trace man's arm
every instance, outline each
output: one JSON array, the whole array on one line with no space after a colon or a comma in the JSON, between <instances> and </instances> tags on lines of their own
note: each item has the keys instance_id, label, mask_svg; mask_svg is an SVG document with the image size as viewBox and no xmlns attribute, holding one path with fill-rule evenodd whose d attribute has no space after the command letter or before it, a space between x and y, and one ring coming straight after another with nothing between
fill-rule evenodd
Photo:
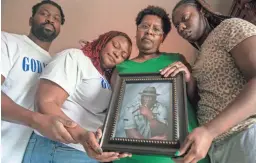
<instances>
[{"instance_id":1,"label":"man's arm","mask_svg":"<svg viewBox=\"0 0 256 163\"><path fill-rule=\"evenodd\" d=\"M154 116L151 110L148 108L144 106L141 106L140 108L140 112L150 123L150 125L152 136L163 135L166 133L166 126L167 128L166 124L160 121L155 117ZM161 115L157 116L160 117L164 117L162 118L158 118L160 119L164 119L161 121L167 121L163 118L167 116L167 113L166 108L162 107L164 106L159 105L159 108L158 108Z\"/></svg>"},{"instance_id":2,"label":"man's arm","mask_svg":"<svg viewBox=\"0 0 256 163\"><path fill-rule=\"evenodd\" d=\"M7 121L14 123L20 124L33 128L38 124L38 120L42 119L42 116L38 113L34 112L24 108L19 105L18 105L2 91L1 92L2 96L1 97L1 114L2 120ZM1 85L4 83L5 79L5 78L2 74L1 76Z\"/></svg>"},{"instance_id":3,"label":"man's arm","mask_svg":"<svg viewBox=\"0 0 256 163\"><path fill-rule=\"evenodd\" d=\"M42 119L42 115L41 117L40 114L33 112L19 105L18 105L9 97L2 91L1 92L2 96L1 97L1 116L2 120L24 125L30 127L34 127L34 123L35 124L39 122L36 120ZM16 50L16 46L12 46L10 50L8 44L14 44L14 42L9 42L8 39L9 34L5 32L1 32L1 64L0 62L1 68L1 85L4 83L5 79L8 75L12 67L14 62L16 61L19 56L15 53L11 53L11 52Z\"/></svg>"},{"instance_id":4,"label":"man's arm","mask_svg":"<svg viewBox=\"0 0 256 163\"><path fill-rule=\"evenodd\" d=\"M150 125L152 137L154 136L165 135L167 132L167 125L161 122L156 119L150 119L152 120L148 120L150 121Z\"/></svg>"},{"instance_id":5,"label":"man's arm","mask_svg":"<svg viewBox=\"0 0 256 163\"><path fill-rule=\"evenodd\" d=\"M151 133L154 133L153 137L154 136L164 135L166 132L166 125L162 123L157 120L153 119L155 120L152 120L150 121ZM128 138L131 138L144 139L144 136L139 133L136 128L131 128L133 129L125 129L126 134Z\"/></svg>"},{"instance_id":6,"label":"man's arm","mask_svg":"<svg viewBox=\"0 0 256 163\"><path fill-rule=\"evenodd\" d=\"M135 138L140 139L144 139L144 137L137 131L138 130L134 128L132 129L125 129L126 134L128 138Z\"/></svg>"},{"instance_id":7,"label":"man's arm","mask_svg":"<svg viewBox=\"0 0 256 163\"><path fill-rule=\"evenodd\" d=\"M62 130L62 126L69 127L71 128L76 126L76 124L69 120L54 116L44 115L40 113L31 111L17 104L2 91L0 92L2 93L1 100L1 108L2 108L1 112L1 116L3 120L8 121L14 123L21 124L32 128L38 131L45 136L48 136L54 140L58 140L66 143L75 142L68 134L63 131ZM1 84L3 84L5 80L4 76L2 74L1 76ZM62 138L59 137L62 132Z\"/></svg>"},{"instance_id":8,"label":"man's arm","mask_svg":"<svg viewBox=\"0 0 256 163\"><path fill-rule=\"evenodd\" d=\"M124 127L126 135L129 138L131 138L144 139L144 136L141 134L140 133L136 128L136 124L133 113L134 111L134 110L138 109L137 106L130 106L132 107L125 108L125 116L123 120L124 120Z\"/></svg>"}]
</instances>

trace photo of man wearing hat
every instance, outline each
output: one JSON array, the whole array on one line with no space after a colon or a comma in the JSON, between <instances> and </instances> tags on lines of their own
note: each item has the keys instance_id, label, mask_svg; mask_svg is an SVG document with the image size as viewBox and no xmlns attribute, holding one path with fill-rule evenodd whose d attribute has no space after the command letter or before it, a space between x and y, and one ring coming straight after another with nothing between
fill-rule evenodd
<instances>
[{"instance_id":1,"label":"photo of man wearing hat","mask_svg":"<svg viewBox=\"0 0 256 163\"><path fill-rule=\"evenodd\" d=\"M167 119L168 113L167 109L164 105L157 101L157 96L161 94L158 94L156 88L152 86L147 86L149 87L144 88L142 92L139 92L141 99L139 103L133 104L127 108L125 113L124 120L124 127L126 135L129 138L146 139L151 139L166 140L167 138L167 130L168 124Z\"/></svg>"}]
</instances>

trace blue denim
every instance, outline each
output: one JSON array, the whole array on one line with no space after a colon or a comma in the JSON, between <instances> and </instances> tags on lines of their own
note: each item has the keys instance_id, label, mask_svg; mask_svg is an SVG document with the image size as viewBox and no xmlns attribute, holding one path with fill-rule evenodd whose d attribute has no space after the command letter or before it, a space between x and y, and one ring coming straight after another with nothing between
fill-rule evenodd
<instances>
[{"instance_id":1,"label":"blue denim","mask_svg":"<svg viewBox=\"0 0 256 163\"><path fill-rule=\"evenodd\" d=\"M45 138L34 133L33 133L31 137L25 152L23 159L23 163L98 163L98 161L91 158L84 152L80 151L68 146L58 142Z\"/></svg>"}]
</instances>

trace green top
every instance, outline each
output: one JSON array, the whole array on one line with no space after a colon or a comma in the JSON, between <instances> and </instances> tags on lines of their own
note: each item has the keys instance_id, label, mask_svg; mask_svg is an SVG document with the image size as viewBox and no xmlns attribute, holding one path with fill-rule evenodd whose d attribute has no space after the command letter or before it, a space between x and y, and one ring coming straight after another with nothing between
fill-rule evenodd
<instances>
[{"instance_id":1,"label":"green top","mask_svg":"<svg viewBox=\"0 0 256 163\"><path fill-rule=\"evenodd\" d=\"M144 62L137 62L130 60L124 62L116 66L119 73L123 74L128 73L149 73L160 72L158 71L177 61L181 61L181 57L180 54L176 53L162 53L159 57L155 58L153 58ZM132 154L134 155L130 158L124 158L119 160L113 161L116 163L174 163L174 161L169 157L164 156L148 155L138 155ZM188 104L188 118L189 122L188 131L191 132L193 128L197 127L198 126L196 118L196 116L193 109L189 103ZM201 160L200 163L209 163L208 158Z\"/></svg>"},{"instance_id":2,"label":"green top","mask_svg":"<svg viewBox=\"0 0 256 163\"><path fill-rule=\"evenodd\" d=\"M160 72L158 71L166 67L173 62L181 60L180 54L174 53L170 54L166 53L162 53L159 57L151 59L141 63L130 60L125 61L118 65L117 64L117 69L119 73L145 73Z\"/></svg>"}]
</instances>

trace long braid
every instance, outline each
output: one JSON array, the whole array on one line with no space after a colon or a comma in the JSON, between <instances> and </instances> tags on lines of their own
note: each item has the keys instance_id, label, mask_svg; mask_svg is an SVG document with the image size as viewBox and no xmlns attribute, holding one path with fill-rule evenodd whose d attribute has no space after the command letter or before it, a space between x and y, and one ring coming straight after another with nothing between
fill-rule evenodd
<instances>
[{"instance_id":1,"label":"long braid","mask_svg":"<svg viewBox=\"0 0 256 163\"><path fill-rule=\"evenodd\" d=\"M105 76L108 81L110 81L111 76L114 68L108 69L103 69L101 65L101 59L100 55L101 51L111 39L117 36L124 36L128 40L131 45L132 43L128 35L122 32L116 31L110 31L106 33L99 36L99 38L91 42L87 42L81 49L85 55L89 57L91 60L93 64L100 73Z\"/></svg>"},{"instance_id":2,"label":"long braid","mask_svg":"<svg viewBox=\"0 0 256 163\"><path fill-rule=\"evenodd\" d=\"M177 8L182 5L185 4L189 4L194 6L197 7L198 10L203 9L205 13L205 16L208 21L210 26L213 28L214 28L220 24L223 20L231 18L230 16L226 16L219 13L213 11L213 10L208 3L204 0L182 0L178 2L174 8L172 14L173 14L176 9Z\"/></svg>"},{"instance_id":3,"label":"long braid","mask_svg":"<svg viewBox=\"0 0 256 163\"><path fill-rule=\"evenodd\" d=\"M206 16L211 27L214 28L218 26L221 22L227 19L228 19L232 18L230 16L226 16L219 13L213 11L209 4L203 0L196 0L198 4L199 3L201 5L205 12Z\"/></svg>"},{"instance_id":4,"label":"long braid","mask_svg":"<svg viewBox=\"0 0 256 163\"><path fill-rule=\"evenodd\" d=\"M184 4L188 4L194 6L200 11L202 8L204 12L205 13L205 17L207 20L211 28L213 29L218 26L221 22L232 17L228 16L226 16L219 13L214 12L208 3L204 0L182 0L178 2L174 8L172 14L172 19L174 15L173 14L178 7ZM199 47L194 43L190 43L191 45L197 49L199 49Z\"/></svg>"}]
</instances>

